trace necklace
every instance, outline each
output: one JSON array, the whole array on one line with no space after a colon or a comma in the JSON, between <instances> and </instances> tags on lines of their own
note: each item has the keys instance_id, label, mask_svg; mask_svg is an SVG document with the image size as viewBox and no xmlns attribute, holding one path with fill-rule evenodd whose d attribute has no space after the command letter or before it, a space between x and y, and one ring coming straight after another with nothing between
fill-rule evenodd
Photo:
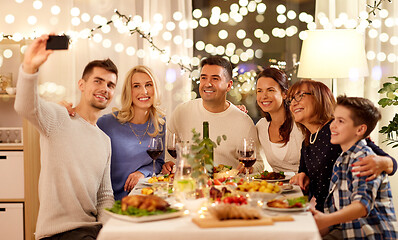
<instances>
[{"instance_id":1,"label":"necklace","mask_svg":"<svg viewBox=\"0 0 398 240\"><path fill-rule=\"evenodd\" d=\"M136 137L139 142L140 145L142 142L143 137L145 136L149 128L149 120L146 128L146 129L142 135L138 135L134 130L130 122L129 123L130 129L131 129L133 133Z\"/></svg>"},{"instance_id":2,"label":"necklace","mask_svg":"<svg viewBox=\"0 0 398 240\"><path fill-rule=\"evenodd\" d=\"M317 136L319 132L319 130L320 130L322 126L320 126L317 130L315 136L313 140L311 140L313 135L312 133L310 134L309 141L310 144L314 144L317 138Z\"/></svg>"}]
</instances>

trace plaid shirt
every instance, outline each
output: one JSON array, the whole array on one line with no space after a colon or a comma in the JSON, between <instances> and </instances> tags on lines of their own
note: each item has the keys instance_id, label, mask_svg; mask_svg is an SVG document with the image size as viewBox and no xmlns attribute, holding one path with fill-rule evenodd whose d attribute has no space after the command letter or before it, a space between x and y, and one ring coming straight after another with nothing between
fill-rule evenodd
<instances>
[{"instance_id":1,"label":"plaid shirt","mask_svg":"<svg viewBox=\"0 0 398 240\"><path fill-rule=\"evenodd\" d=\"M329 189L329 193L325 202L325 213L333 213L349 205L354 201L359 201L367 209L367 216L348 222L333 227L341 227L344 239L396 239L398 235L397 230L397 223L394 208L392 202L392 195L388 178L384 172L374 180L366 182L366 177L358 177L352 173L352 164L362 158L368 155L374 155L373 151L367 146L365 140L360 140L347 151L341 154L335 163Z\"/></svg>"}]
</instances>

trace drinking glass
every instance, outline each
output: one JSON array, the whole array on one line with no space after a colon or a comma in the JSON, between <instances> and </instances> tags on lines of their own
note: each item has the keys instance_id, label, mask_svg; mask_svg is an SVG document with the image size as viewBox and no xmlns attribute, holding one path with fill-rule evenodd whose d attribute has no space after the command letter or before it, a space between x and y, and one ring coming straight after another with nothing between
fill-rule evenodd
<instances>
[{"instance_id":1,"label":"drinking glass","mask_svg":"<svg viewBox=\"0 0 398 240\"><path fill-rule=\"evenodd\" d=\"M170 155L175 159L177 158L177 153L176 146L179 141L178 142L177 135L174 133L169 133L167 139L167 150Z\"/></svg>"},{"instance_id":2,"label":"drinking glass","mask_svg":"<svg viewBox=\"0 0 398 240\"><path fill-rule=\"evenodd\" d=\"M253 166L256 161L256 147L255 142L253 139L249 138L244 138L241 143L238 147L237 151L238 155L238 158L239 162L243 164L245 169L246 175L246 181L250 181L249 173L249 169Z\"/></svg>"},{"instance_id":3,"label":"drinking glass","mask_svg":"<svg viewBox=\"0 0 398 240\"><path fill-rule=\"evenodd\" d=\"M163 151L163 145L162 138L160 137L154 137L150 139L150 142L147 151L148 155L152 158L153 162L153 172L152 177L156 176L156 159L160 156Z\"/></svg>"}]
</instances>

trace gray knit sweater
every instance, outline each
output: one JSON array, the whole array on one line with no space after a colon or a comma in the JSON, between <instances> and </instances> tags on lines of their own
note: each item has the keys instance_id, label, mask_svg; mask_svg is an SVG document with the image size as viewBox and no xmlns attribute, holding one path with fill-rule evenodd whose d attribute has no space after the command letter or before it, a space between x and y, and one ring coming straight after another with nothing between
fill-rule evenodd
<instances>
[{"instance_id":1,"label":"gray knit sweater","mask_svg":"<svg viewBox=\"0 0 398 240\"><path fill-rule=\"evenodd\" d=\"M110 164L111 150L110 139L97 126L93 126L79 116L70 117L64 107L42 100L37 94L38 73L32 74L25 73L21 66L17 86L17 94L15 102L15 108L17 112L31 122L37 128L40 133L41 161L41 169L39 181L39 194L40 206L36 230L36 239L51 236L55 234L85 226L97 225L103 222L103 208L112 206L114 202L110 179Z\"/></svg>"}]
</instances>

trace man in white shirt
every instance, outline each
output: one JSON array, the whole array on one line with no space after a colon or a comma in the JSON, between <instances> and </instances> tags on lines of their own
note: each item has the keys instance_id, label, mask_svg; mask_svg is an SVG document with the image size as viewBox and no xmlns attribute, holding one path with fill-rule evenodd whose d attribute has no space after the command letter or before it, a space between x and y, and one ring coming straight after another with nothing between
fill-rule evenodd
<instances>
[{"instance_id":1,"label":"man in white shirt","mask_svg":"<svg viewBox=\"0 0 398 240\"><path fill-rule=\"evenodd\" d=\"M219 56L211 56L201 61L201 70L199 91L201 98L189 101L181 104L177 106L168 122L168 130L172 133L176 133L180 140L185 141L192 141L192 128L201 134L203 121L209 122L209 136L214 142L218 136L227 135L227 140L222 142L214 151L214 166L221 164L228 165L238 169L242 168L238 161L237 148L242 142L244 138L251 138L257 142L257 134L255 126L251 118L226 99L227 94L230 90L233 84L232 77L232 66L229 61ZM170 173L175 162L170 161L163 164L162 173ZM254 166L254 171L263 171L264 165L262 160L258 160Z\"/></svg>"},{"instance_id":2,"label":"man in white shirt","mask_svg":"<svg viewBox=\"0 0 398 240\"><path fill-rule=\"evenodd\" d=\"M110 59L92 61L86 67L78 84L81 95L80 101L76 108L76 116L70 117L64 107L54 103L47 102L40 98L37 87L40 66L44 63L53 51L45 49L49 35L44 35L33 41L25 53L24 61L19 71L15 104L16 111L32 123L40 133L41 163L41 169L39 183L39 195L40 205L35 235L36 239L95 239L105 220L104 215L104 208L112 207L114 201L110 178L111 145L109 137L99 129L96 123L101 111L108 106L113 97L116 85L118 70Z\"/></svg>"}]
</instances>

